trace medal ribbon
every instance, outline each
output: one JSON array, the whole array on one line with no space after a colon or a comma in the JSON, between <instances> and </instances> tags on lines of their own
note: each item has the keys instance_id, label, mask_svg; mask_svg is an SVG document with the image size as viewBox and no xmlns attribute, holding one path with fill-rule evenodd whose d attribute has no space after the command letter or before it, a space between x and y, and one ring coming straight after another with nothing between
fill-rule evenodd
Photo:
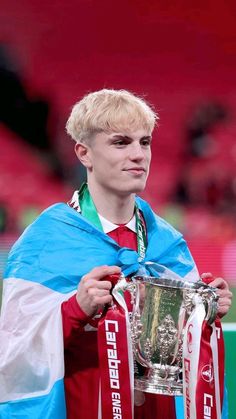
<instances>
[{"instance_id":1,"label":"medal ribbon","mask_svg":"<svg viewBox=\"0 0 236 419\"><path fill-rule=\"evenodd\" d=\"M133 419L133 401L134 379L133 364L132 345L130 335L128 313L124 299L120 294L115 292L113 305L108 308L101 318L98 324L98 341L99 361L101 376L102 419ZM117 301L120 300L121 304Z\"/></svg>"},{"instance_id":2,"label":"medal ribbon","mask_svg":"<svg viewBox=\"0 0 236 419\"><path fill-rule=\"evenodd\" d=\"M216 320L211 326L205 319L205 308L200 298L196 294L195 301L195 307L188 320L185 329L183 344L183 385L184 401L185 419L201 419L206 418L217 419L221 419L221 410L223 398L224 378L224 357L222 357L224 351L223 336L220 321Z\"/></svg>"},{"instance_id":3,"label":"medal ribbon","mask_svg":"<svg viewBox=\"0 0 236 419\"><path fill-rule=\"evenodd\" d=\"M103 232L103 228L94 203L90 193L88 187L87 183L83 183L80 189L74 193L72 200L67 204L80 213L88 220L98 229ZM137 205L135 204L136 227L137 237L138 252L140 256L140 260L144 260L145 256L147 244L147 234L146 229L145 222L141 213Z\"/></svg>"},{"instance_id":4,"label":"medal ribbon","mask_svg":"<svg viewBox=\"0 0 236 419\"><path fill-rule=\"evenodd\" d=\"M111 307L107 307L97 323L98 329L98 345L99 363L101 382L101 397L102 419L133 419L133 403L134 381L133 361L132 346L129 319L129 315L122 292L113 291L113 303ZM87 184L83 184L80 189L69 204L79 212L100 230L103 231L102 225L92 198L89 192ZM136 224L137 238L137 244L140 261L144 259L146 251L147 239L145 222L141 213L136 204L135 207ZM114 286L118 278L114 279L114 275L105 279L112 281Z\"/></svg>"}]
</instances>

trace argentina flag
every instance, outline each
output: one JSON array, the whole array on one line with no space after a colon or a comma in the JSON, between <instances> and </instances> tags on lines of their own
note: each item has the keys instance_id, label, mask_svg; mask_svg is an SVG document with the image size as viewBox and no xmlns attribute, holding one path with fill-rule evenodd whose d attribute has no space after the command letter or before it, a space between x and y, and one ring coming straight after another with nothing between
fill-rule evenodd
<instances>
[{"instance_id":1,"label":"argentina flag","mask_svg":"<svg viewBox=\"0 0 236 419\"><path fill-rule=\"evenodd\" d=\"M61 303L75 294L80 278L96 266L107 265L119 265L125 275L129 275L144 267L147 262L160 263L184 279L193 282L198 276L197 270L191 255L181 235L162 219L156 216L146 202L137 197L137 204L144 216L147 228L148 244L145 259L141 261L137 252L127 248L122 248L108 236L98 229L73 209L65 204L57 204L49 208L30 226L26 230L13 247L10 253L4 278L3 295L0 323L0 419L66 419L66 409L63 380L64 374L64 353L61 308ZM183 419L182 406L178 399L177 417Z\"/></svg>"}]
</instances>

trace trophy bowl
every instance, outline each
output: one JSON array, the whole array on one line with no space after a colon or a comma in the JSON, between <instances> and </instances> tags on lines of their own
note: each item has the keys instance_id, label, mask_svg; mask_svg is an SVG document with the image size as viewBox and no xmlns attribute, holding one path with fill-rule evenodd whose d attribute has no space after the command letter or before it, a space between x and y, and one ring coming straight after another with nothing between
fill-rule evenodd
<instances>
[{"instance_id":1,"label":"trophy bowl","mask_svg":"<svg viewBox=\"0 0 236 419\"><path fill-rule=\"evenodd\" d=\"M134 388L141 391L157 394L170 395L183 395L182 372L182 362L183 338L186 323L195 306L196 293L204 305L206 313L205 319L210 323L214 321L217 311L217 301L218 297L214 289L200 281L193 283L165 278L159 278L148 276L133 276L126 289L131 293L133 306L133 310L130 314L130 320L131 336L134 358L134 369L135 373L134 384Z\"/></svg>"}]
</instances>

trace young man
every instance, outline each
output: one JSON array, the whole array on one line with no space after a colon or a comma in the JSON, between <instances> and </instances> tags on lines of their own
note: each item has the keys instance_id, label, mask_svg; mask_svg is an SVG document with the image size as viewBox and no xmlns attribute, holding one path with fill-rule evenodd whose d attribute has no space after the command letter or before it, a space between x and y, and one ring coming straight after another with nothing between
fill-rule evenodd
<instances>
[{"instance_id":1,"label":"young man","mask_svg":"<svg viewBox=\"0 0 236 419\"><path fill-rule=\"evenodd\" d=\"M57 204L46 210L25 232L12 249L6 270L1 322L1 340L4 344L1 350L0 363L5 368L0 378L1 397L0 418L4 419L16 415L20 418L71 419L109 419L101 413L100 376L97 343L97 327L96 318L107 304L112 303L110 275L131 275L146 266L146 262L156 262L167 267L186 280L196 280L198 276L196 267L185 242L180 234L163 220L155 215L147 203L136 196L145 186L150 166L152 133L158 116L143 100L126 91L117 91L104 89L86 96L74 106L67 124L67 131L76 142L75 151L82 164L86 167L88 183L75 193L69 205ZM163 418L175 418L174 397L152 395L135 392L134 401L134 419ZM219 287L219 315L225 314L230 307L231 294L225 281L219 278L211 281L211 285Z\"/></svg>"}]
</instances>

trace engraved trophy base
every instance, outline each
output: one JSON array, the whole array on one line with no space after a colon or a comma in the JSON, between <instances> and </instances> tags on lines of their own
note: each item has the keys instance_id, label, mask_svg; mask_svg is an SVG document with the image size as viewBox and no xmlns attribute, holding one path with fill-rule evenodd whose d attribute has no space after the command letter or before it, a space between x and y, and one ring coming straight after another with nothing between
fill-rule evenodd
<instances>
[{"instance_id":1,"label":"engraved trophy base","mask_svg":"<svg viewBox=\"0 0 236 419\"><path fill-rule=\"evenodd\" d=\"M183 387L181 382L181 384L175 383L177 382L170 383L169 380L159 380L157 383L156 381L150 382L148 378L142 377L144 378L135 378L134 383L134 389L149 393L162 395L179 396L183 395Z\"/></svg>"},{"instance_id":2,"label":"engraved trophy base","mask_svg":"<svg viewBox=\"0 0 236 419\"><path fill-rule=\"evenodd\" d=\"M141 391L154 394L166 395L175 396L179 396L183 395L183 384L181 380L176 377L176 371L175 367L172 374L168 370L168 380L166 376L162 378L160 375L163 375L163 368L157 367L148 371L150 372L146 375L141 376L134 378L134 388ZM172 375L172 377L169 376Z\"/></svg>"}]
</instances>

